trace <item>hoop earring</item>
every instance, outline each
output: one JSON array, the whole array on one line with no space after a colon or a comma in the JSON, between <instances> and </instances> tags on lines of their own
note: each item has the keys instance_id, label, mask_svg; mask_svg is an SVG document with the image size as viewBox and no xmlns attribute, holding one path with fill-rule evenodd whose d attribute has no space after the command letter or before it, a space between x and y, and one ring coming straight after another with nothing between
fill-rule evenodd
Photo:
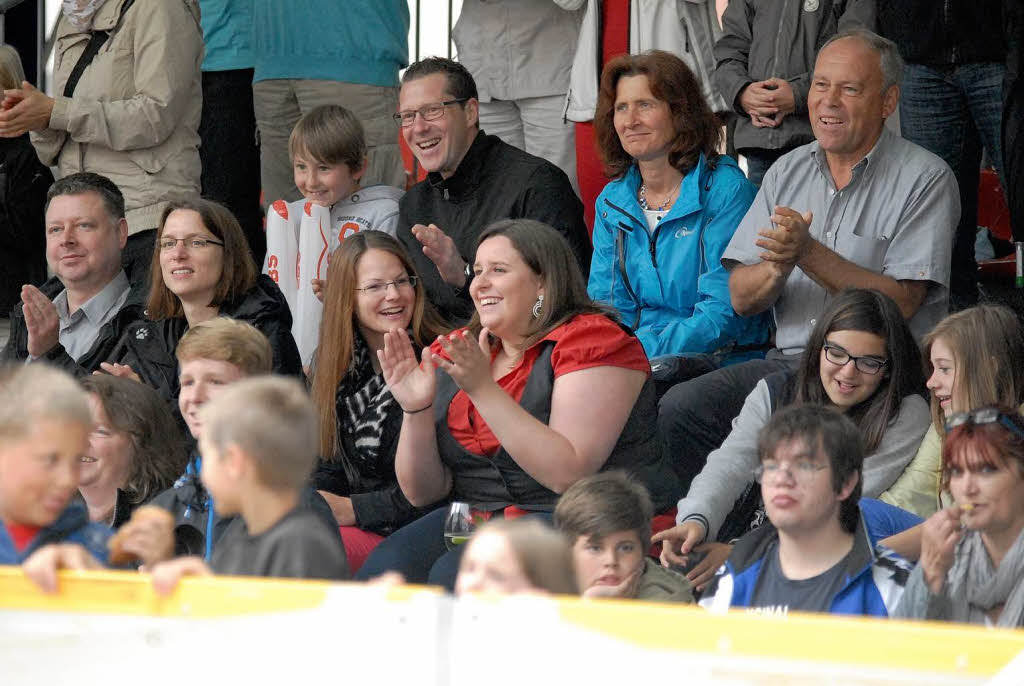
<instances>
[{"instance_id":1,"label":"hoop earring","mask_svg":"<svg viewBox=\"0 0 1024 686\"><path fill-rule=\"evenodd\" d=\"M534 318L539 318L542 310L544 298L543 294L541 294L532 309L532 314Z\"/></svg>"}]
</instances>

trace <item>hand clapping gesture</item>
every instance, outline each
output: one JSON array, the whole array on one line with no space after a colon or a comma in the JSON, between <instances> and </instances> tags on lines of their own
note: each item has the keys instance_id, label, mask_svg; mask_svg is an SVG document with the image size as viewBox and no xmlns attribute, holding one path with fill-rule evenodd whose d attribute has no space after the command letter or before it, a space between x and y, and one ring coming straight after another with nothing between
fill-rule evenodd
<instances>
[{"instance_id":1,"label":"hand clapping gesture","mask_svg":"<svg viewBox=\"0 0 1024 686\"><path fill-rule=\"evenodd\" d=\"M488 339L489 333L488 328L482 328L478 340L474 340L466 330L457 331L447 336L442 336L438 339L441 346L450 359L449 361L438 355L433 356L434 363L450 375L460 388L468 394L472 394L488 383L494 383L491 372L491 357Z\"/></svg>"},{"instance_id":2,"label":"hand clapping gesture","mask_svg":"<svg viewBox=\"0 0 1024 686\"><path fill-rule=\"evenodd\" d=\"M429 348L424 348L421 355L421 362L417 359L408 335L404 330L395 329L384 334L384 349L377 351L384 379L393 396L406 413L414 413L432 405L436 386L433 365Z\"/></svg>"}]
</instances>

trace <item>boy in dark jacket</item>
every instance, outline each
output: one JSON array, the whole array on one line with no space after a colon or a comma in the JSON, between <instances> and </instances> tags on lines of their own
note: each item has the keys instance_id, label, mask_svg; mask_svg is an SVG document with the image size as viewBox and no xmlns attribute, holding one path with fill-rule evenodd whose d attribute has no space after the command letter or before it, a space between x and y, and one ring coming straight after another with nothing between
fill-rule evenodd
<instances>
[{"instance_id":1,"label":"boy in dark jacket","mask_svg":"<svg viewBox=\"0 0 1024 686\"><path fill-rule=\"evenodd\" d=\"M282 378L262 377L237 382L220 394L199 412L204 428L199 447L204 456L201 477L223 515L238 515L220 540L209 564L195 555L157 564L153 570L154 585L160 593L171 593L182 575L223 574L345 580L349 576L344 550L334 531L301 503L302 494L316 461L316 417L313 405L297 381Z\"/></svg>"},{"instance_id":2,"label":"boy in dark jacket","mask_svg":"<svg viewBox=\"0 0 1024 686\"><path fill-rule=\"evenodd\" d=\"M758 613L784 616L792 611L878 616L886 617L898 603L911 566L888 551L871 545L858 506L864 450L862 438L852 421L826 407L799 404L776 412L759 436L758 447L761 463L756 473L769 523L741 537L700 604L716 611L741 606Z\"/></svg>"},{"instance_id":3,"label":"boy in dark jacket","mask_svg":"<svg viewBox=\"0 0 1024 686\"><path fill-rule=\"evenodd\" d=\"M70 503L77 490L81 465L80 457L85 452L92 424L86 394L69 375L54 368L41 365L18 365L0 368L0 564L24 564L27 573L45 588L54 589L56 584L55 570L60 566L100 567L92 555L103 561L106 557L105 543L111 532L106 527L91 523L84 508Z\"/></svg>"}]
</instances>

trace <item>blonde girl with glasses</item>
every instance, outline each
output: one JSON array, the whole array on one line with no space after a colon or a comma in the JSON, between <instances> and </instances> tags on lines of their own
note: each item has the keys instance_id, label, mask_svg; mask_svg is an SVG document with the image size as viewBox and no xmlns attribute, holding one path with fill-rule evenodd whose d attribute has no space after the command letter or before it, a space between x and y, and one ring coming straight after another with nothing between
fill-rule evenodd
<instances>
[{"instance_id":1,"label":"blonde girl with glasses","mask_svg":"<svg viewBox=\"0 0 1024 686\"><path fill-rule=\"evenodd\" d=\"M319 416L321 457L313 482L331 507L340 528L351 570L354 574L383 537L416 518L421 513L408 502L398 485L394 465L402 414L382 376L377 351L384 348L384 333L396 329L406 330L417 346L425 346L450 329L441 319L427 299L412 264L401 245L389 235L378 231L363 231L346 238L332 255L325 295L325 309L314 366L312 395Z\"/></svg>"},{"instance_id":2,"label":"blonde girl with glasses","mask_svg":"<svg viewBox=\"0 0 1024 686\"><path fill-rule=\"evenodd\" d=\"M663 541L662 563L687 567L687 576L698 590L702 589L731 552L731 545L714 541L730 541L761 521L753 471L758 467L757 436L775 411L786 405L805 403L830 406L852 419L864 438L867 455L863 471L863 496L875 499L896 481L916 452L929 423L927 403L923 399L924 380L920 352L900 311L892 300L877 291L850 288L835 297L814 328L796 373L778 372L762 379L747 398L729 436L718 450L711 453L702 472L694 479L686 496L677 503L677 526L655 535L654 542ZM876 541L917 524L921 519L873 501L863 510L872 540Z\"/></svg>"}]
</instances>

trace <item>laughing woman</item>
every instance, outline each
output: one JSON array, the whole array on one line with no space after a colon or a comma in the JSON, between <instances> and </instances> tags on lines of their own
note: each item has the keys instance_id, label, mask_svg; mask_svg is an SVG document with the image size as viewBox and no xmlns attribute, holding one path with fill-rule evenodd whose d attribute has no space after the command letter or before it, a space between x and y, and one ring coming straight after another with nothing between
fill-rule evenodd
<instances>
[{"instance_id":1,"label":"laughing woman","mask_svg":"<svg viewBox=\"0 0 1024 686\"><path fill-rule=\"evenodd\" d=\"M340 529L351 571L355 573L382 538L421 514L403 495L395 474L394 462L403 412L382 377L377 351L384 348L384 333L394 329L408 330L414 343L422 348L447 329L432 307L406 253L393 237L378 231L364 231L348 236L332 254L324 301L326 305L315 361L312 392L320 420L321 459L313 483L331 506Z\"/></svg>"},{"instance_id":2,"label":"laughing woman","mask_svg":"<svg viewBox=\"0 0 1024 686\"><path fill-rule=\"evenodd\" d=\"M147 314L152 321L129 329L119 344L111 363L102 365L104 370L116 375L136 378L154 387L167 400L176 399L178 392L177 361L173 353L180 338L190 327L220 315L247 322L268 337L273 353L273 370L280 374L301 375L302 369L298 351L291 333L291 314L283 294L270 278L257 272L242 230L234 216L224 207L210 200L174 201L164 210L157 235L150 273L151 280Z\"/></svg>"},{"instance_id":3,"label":"laughing woman","mask_svg":"<svg viewBox=\"0 0 1024 686\"><path fill-rule=\"evenodd\" d=\"M395 464L399 483L411 504L424 507L450 499L469 502L482 518L525 515L548 519L559 494L582 477L607 468L624 468L651 490L655 504L668 506L676 493L674 475L664 462L655 431L656 408L649 363L638 340L587 297L584 280L566 240L552 228L532 220L502 220L485 229L478 240L470 293L477 311L468 327L438 340L418 358L403 330L388 332L380 358L384 377L404 413ZM400 571L408 581L437 583L452 588L462 549L447 552L442 538L446 512L442 507L399 530L378 546L356 578L368 578L386 571Z\"/></svg>"}]
</instances>

